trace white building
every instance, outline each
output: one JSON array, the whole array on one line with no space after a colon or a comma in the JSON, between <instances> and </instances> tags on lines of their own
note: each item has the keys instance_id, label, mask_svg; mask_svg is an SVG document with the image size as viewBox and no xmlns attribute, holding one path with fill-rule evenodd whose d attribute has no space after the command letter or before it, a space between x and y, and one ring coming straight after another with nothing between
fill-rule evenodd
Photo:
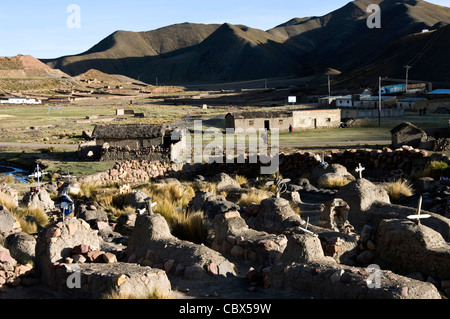
<instances>
[{"instance_id":1,"label":"white building","mask_svg":"<svg viewBox=\"0 0 450 319\"><path fill-rule=\"evenodd\" d=\"M0 103L3 104L42 104L42 101L38 99L25 97L8 97L4 98L0 98Z\"/></svg>"}]
</instances>

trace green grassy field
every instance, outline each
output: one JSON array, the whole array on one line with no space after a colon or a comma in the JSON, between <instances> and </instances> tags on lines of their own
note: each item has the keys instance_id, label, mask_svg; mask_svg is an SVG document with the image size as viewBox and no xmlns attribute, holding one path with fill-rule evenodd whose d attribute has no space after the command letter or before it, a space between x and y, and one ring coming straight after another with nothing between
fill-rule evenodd
<instances>
[{"instance_id":1,"label":"green grassy field","mask_svg":"<svg viewBox=\"0 0 450 319\"><path fill-rule=\"evenodd\" d=\"M125 123L180 123L193 133L193 119L202 119L203 131L212 128L218 129L223 135L225 126L224 116L233 108L229 107L212 107L204 110L198 106L186 105L163 105L163 101L153 100L135 100L131 104L129 98L123 99L99 99L87 100L62 107L61 114L59 109L51 109L49 113L47 106L0 106L0 142L29 143L37 143L35 148L21 148L20 144L9 147L0 151L0 159L14 163L23 167L38 159L47 161L47 165L52 172L65 171L69 170L77 174L88 174L110 168L110 163L79 162L75 156L76 144L82 141L81 134L83 130L93 130L96 124ZM448 121L448 115L430 114L423 116L413 112L408 112L402 117L382 118L380 127L377 118L372 119L370 127L341 128L310 130L297 130L290 134L286 132L279 132L280 151L287 153L296 151L300 149L307 150L359 147L383 147L390 144L391 137L390 130L400 123L408 121L422 128L433 127L447 127ZM119 120L114 118L116 108L128 108L146 114L146 119L141 119L132 117ZM207 146L213 140L205 134L202 138L203 145ZM47 144L56 144L56 148L47 153L45 149ZM95 115L99 117L95 120L87 120L86 118ZM266 109L283 109L279 107ZM195 142L192 135L191 141Z\"/></svg>"}]
</instances>

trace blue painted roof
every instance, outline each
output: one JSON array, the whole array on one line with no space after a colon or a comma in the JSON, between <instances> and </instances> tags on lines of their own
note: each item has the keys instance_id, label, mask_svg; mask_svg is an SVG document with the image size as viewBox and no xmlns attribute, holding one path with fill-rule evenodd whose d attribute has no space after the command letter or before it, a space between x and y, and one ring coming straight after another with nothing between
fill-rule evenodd
<instances>
[{"instance_id":1,"label":"blue painted roof","mask_svg":"<svg viewBox=\"0 0 450 319\"><path fill-rule=\"evenodd\" d=\"M423 100L427 100L424 98L405 98L398 101L401 102L411 102Z\"/></svg>"},{"instance_id":2,"label":"blue painted roof","mask_svg":"<svg viewBox=\"0 0 450 319\"><path fill-rule=\"evenodd\" d=\"M431 92L427 93L428 94L432 95L437 94L441 94L450 95L450 89L439 89L435 90Z\"/></svg>"}]
</instances>

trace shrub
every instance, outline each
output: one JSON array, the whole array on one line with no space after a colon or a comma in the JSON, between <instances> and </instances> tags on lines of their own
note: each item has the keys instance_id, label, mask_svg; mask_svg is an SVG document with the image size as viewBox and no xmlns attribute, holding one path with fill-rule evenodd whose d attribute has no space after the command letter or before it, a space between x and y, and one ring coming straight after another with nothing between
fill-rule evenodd
<instances>
[{"instance_id":1,"label":"shrub","mask_svg":"<svg viewBox=\"0 0 450 319\"><path fill-rule=\"evenodd\" d=\"M350 183L351 181L344 178L340 176L336 176L328 175L319 179L318 183L321 188L328 189L338 189Z\"/></svg>"},{"instance_id":2,"label":"shrub","mask_svg":"<svg viewBox=\"0 0 450 319\"><path fill-rule=\"evenodd\" d=\"M258 204L260 204L262 200L263 200L270 197L270 194L266 191L257 191L253 190L248 193L246 193L242 194L240 198L237 203L237 204L241 205L248 206L253 203Z\"/></svg>"},{"instance_id":3,"label":"shrub","mask_svg":"<svg viewBox=\"0 0 450 319\"><path fill-rule=\"evenodd\" d=\"M21 208L16 209L12 211L13 216L17 219L22 229L22 231L28 234L33 234L37 233L38 226L45 227L49 225L50 221L49 217L42 208ZM33 216L37 223L27 221L22 217L26 216Z\"/></svg>"},{"instance_id":4,"label":"shrub","mask_svg":"<svg viewBox=\"0 0 450 319\"><path fill-rule=\"evenodd\" d=\"M5 193L1 192L0 193L0 205L6 207L10 212L14 210L17 207L15 202L12 200L10 196Z\"/></svg>"},{"instance_id":5,"label":"shrub","mask_svg":"<svg viewBox=\"0 0 450 319\"><path fill-rule=\"evenodd\" d=\"M399 180L398 181L385 184L385 188L391 200L396 201L397 201L403 197L409 197L413 195L414 194L412 185L407 181Z\"/></svg>"},{"instance_id":6,"label":"shrub","mask_svg":"<svg viewBox=\"0 0 450 319\"><path fill-rule=\"evenodd\" d=\"M237 175L235 179L239 184L242 188L248 187L248 180L245 176L239 175Z\"/></svg>"},{"instance_id":7,"label":"shrub","mask_svg":"<svg viewBox=\"0 0 450 319\"><path fill-rule=\"evenodd\" d=\"M204 213L200 211L187 213L178 214L178 218L173 222L171 229L172 234L178 238L182 240L186 240L198 244L207 244L209 237L209 224L208 220L204 217Z\"/></svg>"},{"instance_id":8,"label":"shrub","mask_svg":"<svg viewBox=\"0 0 450 319\"><path fill-rule=\"evenodd\" d=\"M426 177L424 176L431 177L437 179L442 178L440 177L445 177L449 178L450 176L450 168L448 164L444 162L440 161L433 161L429 163L429 164L425 169L422 177Z\"/></svg>"},{"instance_id":9,"label":"shrub","mask_svg":"<svg viewBox=\"0 0 450 319\"><path fill-rule=\"evenodd\" d=\"M113 290L109 292L102 295L102 299L123 300L138 300L136 299L145 300L167 299L171 296L167 296L162 293L156 288L151 292L146 292L138 295L134 294L127 294L119 292L115 290Z\"/></svg>"}]
</instances>

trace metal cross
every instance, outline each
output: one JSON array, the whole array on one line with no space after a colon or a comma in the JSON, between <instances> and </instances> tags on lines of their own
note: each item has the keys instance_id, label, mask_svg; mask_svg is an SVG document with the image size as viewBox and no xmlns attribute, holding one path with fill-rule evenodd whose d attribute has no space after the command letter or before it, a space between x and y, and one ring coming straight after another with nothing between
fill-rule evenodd
<instances>
[{"instance_id":1,"label":"metal cross","mask_svg":"<svg viewBox=\"0 0 450 319\"><path fill-rule=\"evenodd\" d=\"M43 176L49 174L45 172L43 172L40 168L38 163L37 166L33 174L32 174L27 177L36 178L37 178L38 184L38 193L40 190L40 178Z\"/></svg>"},{"instance_id":2,"label":"metal cross","mask_svg":"<svg viewBox=\"0 0 450 319\"><path fill-rule=\"evenodd\" d=\"M359 172L359 176L361 180L362 178L362 172L366 170L365 169L364 166L363 168L360 162L359 165L355 170L358 174Z\"/></svg>"},{"instance_id":3,"label":"metal cross","mask_svg":"<svg viewBox=\"0 0 450 319\"><path fill-rule=\"evenodd\" d=\"M62 175L63 178L67 178L70 183L71 179L75 177L76 176L71 176L69 171L68 170L67 175Z\"/></svg>"},{"instance_id":4,"label":"metal cross","mask_svg":"<svg viewBox=\"0 0 450 319\"><path fill-rule=\"evenodd\" d=\"M280 199L281 193L287 192L287 188L286 183L290 182L292 180L288 179L281 179L280 176L279 171L278 169L277 174L275 180L267 182L266 185L268 186L275 185L276 187L276 197Z\"/></svg>"},{"instance_id":5,"label":"metal cross","mask_svg":"<svg viewBox=\"0 0 450 319\"><path fill-rule=\"evenodd\" d=\"M422 196L420 196L417 212L417 215L411 215L407 217L408 219L412 220L416 220L417 225L420 225L421 223L421 219L431 218L430 217L432 216L428 214L421 214L422 198Z\"/></svg>"}]
</instances>

